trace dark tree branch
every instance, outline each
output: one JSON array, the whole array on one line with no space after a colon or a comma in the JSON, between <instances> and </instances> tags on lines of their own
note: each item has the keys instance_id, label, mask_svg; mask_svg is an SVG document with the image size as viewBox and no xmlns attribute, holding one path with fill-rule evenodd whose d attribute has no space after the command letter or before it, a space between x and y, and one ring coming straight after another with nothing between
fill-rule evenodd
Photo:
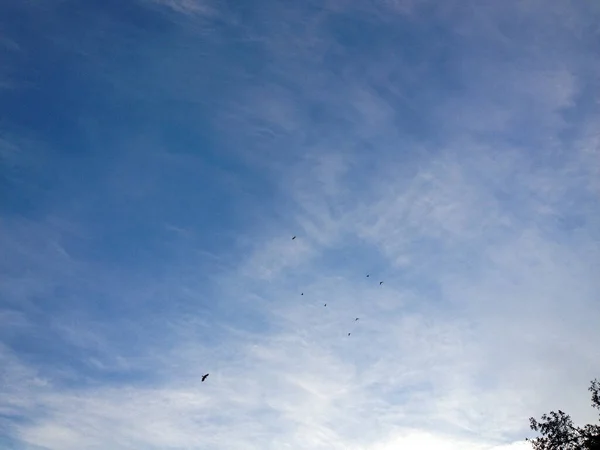
<instances>
[{"instance_id":1,"label":"dark tree branch","mask_svg":"<svg viewBox=\"0 0 600 450\"><path fill-rule=\"evenodd\" d=\"M558 412L553 411L548 414L542 415L541 421L537 421L534 417L530 418L530 428L542 435L534 439L525 439L531 443L534 450L600 450L600 426L596 425L587 425L581 428L574 425L570 416L559 409ZM600 411L600 382L593 380L589 389L592 394L592 406Z\"/></svg>"}]
</instances>

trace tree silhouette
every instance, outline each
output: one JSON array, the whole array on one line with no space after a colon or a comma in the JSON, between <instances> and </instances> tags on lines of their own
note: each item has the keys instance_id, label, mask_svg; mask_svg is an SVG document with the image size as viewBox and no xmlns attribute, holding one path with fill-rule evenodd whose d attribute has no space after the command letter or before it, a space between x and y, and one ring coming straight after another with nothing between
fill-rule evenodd
<instances>
[{"instance_id":1,"label":"tree silhouette","mask_svg":"<svg viewBox=\"0 0 600 450\"><path fill-rule=\"evenodd\" d=\"M532 430L541 434L541 436L533 439L525 439L532 444L534 450L600 450L600 425L589 425L582 427L578 427L574 425L570 416L559 409L558 412L553 411L548 414L543 414L540 423L532 417L530 420L530 426ZM600 382L597 380L593 380L588 390L592 393L592 406L600 411Z\"/></svg>"}]
</instances>

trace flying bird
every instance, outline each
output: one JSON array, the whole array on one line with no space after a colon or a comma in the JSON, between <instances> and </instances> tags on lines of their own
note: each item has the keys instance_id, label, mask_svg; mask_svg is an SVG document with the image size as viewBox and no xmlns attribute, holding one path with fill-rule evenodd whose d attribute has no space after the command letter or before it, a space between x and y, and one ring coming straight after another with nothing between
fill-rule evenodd
<instances>
[{"instance_id":1,"label":"flying bird","mask_svg":"<svg viewBox=\"0 0 600 450\"><path fill-rule=\"evenodd\" d=\"M301 293L302 296L305 294Z\"/></svg>"},{"instance_id":2,"label":"flying bird","mask_svg":"<svg viewBox=\"0 0 600 450\"><path fill-rule=\"evenodd\" d=\"M352 333L348 333L348 336L352 335L350 334Z\"/></svg>"},{"instance_id":3,"label":"flying bird","mask_svg":"<svg viewBox=\"0 0 600 450\"><path fill-rule=\"evenodd\" d=\"M292 240L296 239L296 236L294 236L293 235Z\"/></svg>"},{"instance_id":4,"label":"flying bird","mask_svg":"<svg viewBox=\"0 0 600 450\"><path fill-rule=\"evenodd\" d=\"M379 285L382 285L383 283L383 281L380 281Z\"/></svg>"},{"instance_id":5,"label":"flying bird","mask_svg":"<svg viewBox=\"0 0 600 450\"><path fill-rule=\"evenodd\" d=\"M367 274L366 277L369 277L371 275Z\"/></svg>"},{"instance_id":6,"label":"flying bird","mask_svg":"<svg viewBox=\"0 0 600 450\"><path fill-rule=\"evenodd\" d=\"M355 321L359 321L359 320L358 316L355 320Z\"/></svg>"},{"instance_id":7,"label":"flying bird","mask_svg":"<svg viewBox=\"0 0 600 450\"><path fill-rule=\"evenodd\" d=\"M325 307L328 305L325 303L324 306Z\"/></svg>"},{"instance_id":8,"label":"flying bird","mask_svg":"<svg viewBox=\"0 0 600 450\"><path fill-rule=\"evenodd\" d=\"M201 379L201 382L204 382L209 375L208 373L204 375L203 375Z\"/></svg>"}]
</instances>

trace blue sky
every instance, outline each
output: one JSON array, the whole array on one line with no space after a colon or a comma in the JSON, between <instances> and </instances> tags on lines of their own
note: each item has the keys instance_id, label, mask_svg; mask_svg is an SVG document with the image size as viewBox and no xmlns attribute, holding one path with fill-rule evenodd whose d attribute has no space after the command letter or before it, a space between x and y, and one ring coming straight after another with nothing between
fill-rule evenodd
<instances>
[{"instance_id":1,"label":"blue sky","mask_svg":"<svg viewBox=\"0 0 600 450\"><path fill-rule=\"evenodd\" d=\"M599 40L600 7L596 2L428 0L218 2L210 0L69 1L2 2L0 16L0 445L8 449L188 449L515 450L527 448L528 418L559 407L579 421L594 420L585 388L600 372L600 280L600 121Z\"/></svg>"}]
</instances>

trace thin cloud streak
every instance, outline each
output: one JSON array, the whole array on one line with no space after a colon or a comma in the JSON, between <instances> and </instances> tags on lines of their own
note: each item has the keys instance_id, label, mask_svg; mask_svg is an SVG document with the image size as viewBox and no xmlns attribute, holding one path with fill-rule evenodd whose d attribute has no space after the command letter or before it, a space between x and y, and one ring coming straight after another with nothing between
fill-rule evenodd
<instances>
[{"instance_id":1,"label":"thin cloud streak","mask_svg":"<svg viewBox=\"0 0 600 450\"><path fill-rule=\"evenodd\" d=\"M590 52L576 47L565 61L529 35L503 28L506 15L518 7L480 7L468 13L456 2L432 12L458 41L447 70L457 83L439 79L437 59L411 56L392 39L359 53L333 31L344 17L368 28L374 23L421 26L429 2L377 2L362 19L352 16L356 8L343 2L332 2L313 16L302 8L260 8L258 24L238 24L245 45L266 52L264 67L252 74L248 61L233 64L243 82L217 103L210 120L221 150L267 179L255 197L235 203L243 223L232 229L214 228L232 239L227 248L209 247L212 231L201 228L214 214L159 214L143 202L171 188L168 172L181 183L210 173L198 160L150 147L152 139L127 135L118 140L132 143L99 179L108 187L76 200L103 199L103 193L136 200L137 212L114 208L113 214L154 224L167 244L149 250L150 239L135 242L145 229L108 242L140 251L129 265L89 244L102 225L84 230L75 212L56 207L70 219L2 219L3 273L0 343L1 378L0 427L21 444L50 449L109 448L350 449L435 448L497 450L526 448L527 417L560 407L579 420L590 420L584 385L598 373L600 356L590 343L599 341L596 272L600 262L598 243L598 141L591 125L598 122L597 109L577 119L581 95L591 84L582 74ZM537 54L526 67L507 61L482 60L476 40L481 39L522 55ZM558 1L549 6L516 11L523 20L543 30L556 19ZM166 2L175 12L194 18L203 2ZM428 44L418 31L414 36L429 56L443 54L441 43ZM242 192L248 186L238 173L221 189ZM308 42L297 38L294 31L309 22L314 33ZM47 342L50 356L41 360L31 348ZM484 17L494 34L470 20ZM572 21L556 31L566 36L574 30ZM579 12L566 12L573 22L583 20ZM203 100L196 89L189 93L191 102ZM429 86L432 92L417 96L412 92ZM146 162L144 173L134 172L140 161ZM182 190L164 200L182 199ZM167 81L147 78L147 86Z\"/></svg>"}]
</instances>

